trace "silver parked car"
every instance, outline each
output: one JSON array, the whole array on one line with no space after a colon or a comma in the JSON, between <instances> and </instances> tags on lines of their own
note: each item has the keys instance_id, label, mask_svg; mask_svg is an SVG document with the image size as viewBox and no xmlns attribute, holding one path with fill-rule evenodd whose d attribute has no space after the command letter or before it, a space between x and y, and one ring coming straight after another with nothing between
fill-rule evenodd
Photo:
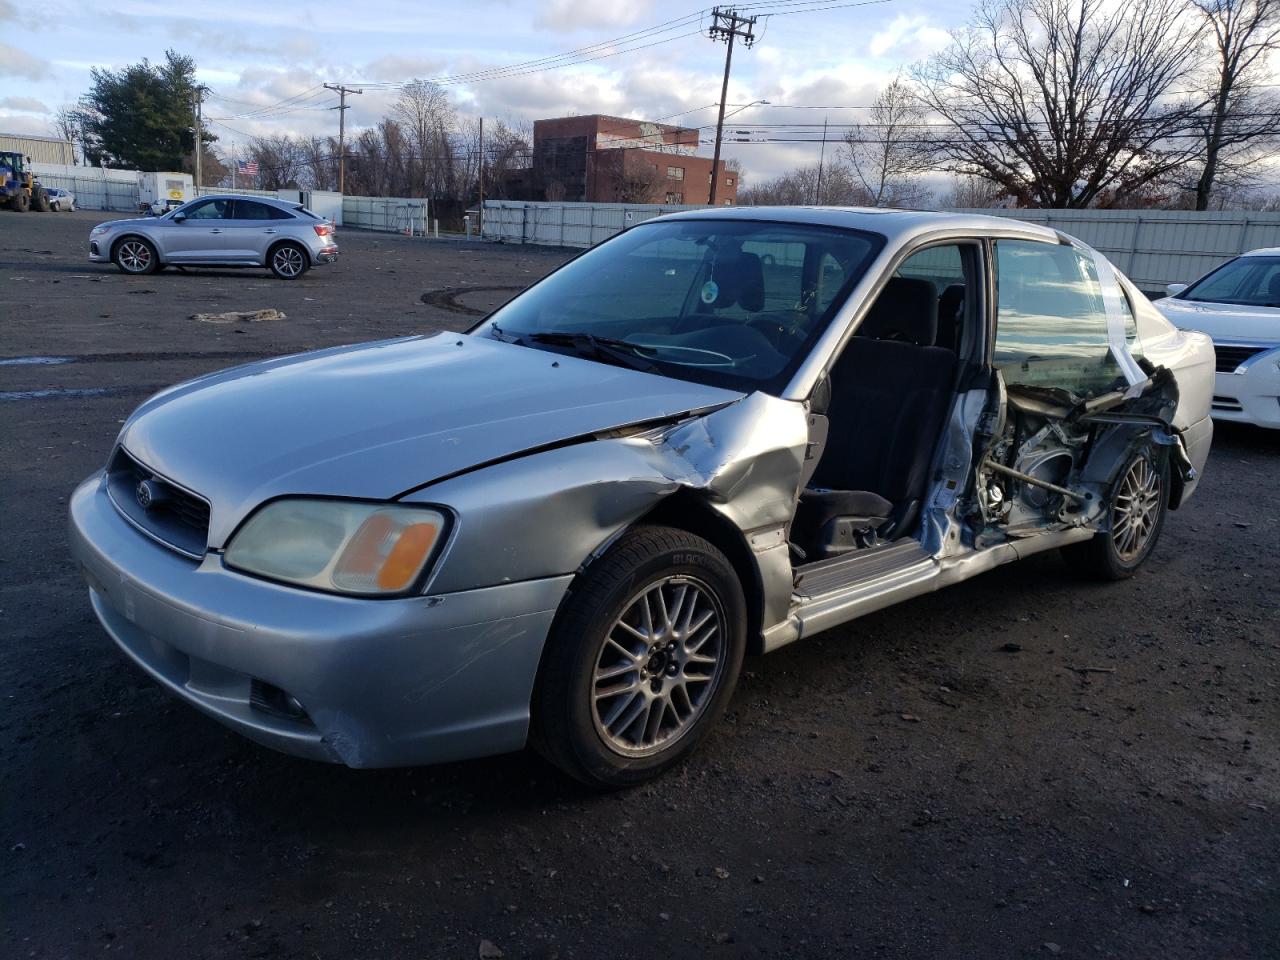
<instances>
[{"instance_id":1,"label":"silver parked car","mask_svg":"<svg viewBox=\"0 0 1280 960\"><path fill-rule=\"evenodd\" d=\"M108 221L93 228L89 237L90 262L113 262L127 274L146 274L167 266L267 267L280 279L295 279L314 265L333 262L338 256L334 225L298 204L263 197L207 196L183 204L160 217Z\"/></svg>"},{"instance_id":2,"label":"silver parked car","mask_svg":"<svg viewBox=\"0 0 1280 960\"><path fill-rule=\"evenodd\" d=\"M591 785L631 785L670 767L705 738L732 693L745 652L763 652L1041 551L1061 549L1073 565L1103 578L1126 578L1151 554L1167 516L1193 493L1210 446L1214 350L1205 335L1175 329L1099 254L1055 231L1010 220L934 213L798 208L683 212L638 225L569 262L470 330L324 350L218 372L156 394L128 419L106 466L77 489L70 504L72 540L99 620L129 658L184 700L251 738L290 753L363 767L432 763L535 746L566 771Z\"/></svg>"},{"instance_id":3,"label":"silver parked car","mask_svg":"<svg viewBox=\"0 0 1280 960\"><path fill-rule=\"evenodd\" d=\"M52 212L70 212L76 209L74 193L62 188L50 187L45 190Z\"/></svg>"}]
</instances>

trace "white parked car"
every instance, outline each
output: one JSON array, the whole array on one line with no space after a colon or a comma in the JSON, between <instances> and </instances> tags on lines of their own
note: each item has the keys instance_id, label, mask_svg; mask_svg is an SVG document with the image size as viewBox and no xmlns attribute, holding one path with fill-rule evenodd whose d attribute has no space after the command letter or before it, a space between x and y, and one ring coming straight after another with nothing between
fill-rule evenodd
<instances>
[{"instance_id":1,"label":"white parked car","mask_svg":"<svg viewBox=\"0 0 1280 960\"><path fill-rule=\"evenodd\" d=\"M61 188L46 188L46 193L52 211L74 211L76 200L74 193Z\"/></svg>"},{"instance_id":2,"label":"white parked car","mask_svg":"<svg viewBox=\"0 0 1280 960\"><path fill-rule=\"evenodd\" d=\"M1211 415L1217 419L1249 423L1280 430L1280 247L1253 250L1222 265L1192 284L1169 284L1169 297L1156 301L1156 308L1177 327L1205 332L1214 340L1217 370Z\"/></svg>"}]
</instances>

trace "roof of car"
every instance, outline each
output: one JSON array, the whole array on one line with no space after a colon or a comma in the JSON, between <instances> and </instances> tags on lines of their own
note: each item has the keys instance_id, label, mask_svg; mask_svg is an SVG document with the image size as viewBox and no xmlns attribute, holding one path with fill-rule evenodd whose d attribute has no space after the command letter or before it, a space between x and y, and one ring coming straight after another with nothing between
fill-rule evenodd
<instances>
[{"instance_id":1,"label":"roof of car","mask_svg":"<svg viewBox=\"0 0 1280 960\"><path fill-rule=\"evenodd\" d=\"M296 202L283 200L276 197L230 193L226 194L204 194L197 199L233 199L258 201L287 210L292 210L302 206Z\"/></svg>"},{"instance_id":2,"label":"roof of car","mask_svg":"<svg viewBox=\"0 0 1280 960\"><path fill-rule=\"evenodd\" d=\"M1058 235L1054 229L1014 219L965 213L951 213L922 210L821 206L745 206L706 208L665 215L661 219L708 219L761 220L858 229L887 235L892 240L901 241L942 229L979 234L1020 234L1036 239L1054 241Z\"/></svg>"},{"instance_id":3,"label":"roof of car","mask_svg":"<svg viewBox=\"0 0 1280 960\"><path fill-rule=\"evenodd\" d=\"M1248 251L1240 255L1245 257L1258 256L1280 256L1280 247L1270 247L1266 248L1260 248Z\"/></svg>"}]
</instances>

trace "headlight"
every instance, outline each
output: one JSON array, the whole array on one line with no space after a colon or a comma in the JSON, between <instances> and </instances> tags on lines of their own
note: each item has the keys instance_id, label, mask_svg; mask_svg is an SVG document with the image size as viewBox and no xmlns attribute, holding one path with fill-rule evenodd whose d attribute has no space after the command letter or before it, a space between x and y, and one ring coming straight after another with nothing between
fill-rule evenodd
<instances>
[{"instance_id":1,"label":"headlight","mask_svg":"<svg viewBox=\"0 0 1280 960\"><path fill-rule=\"evenodd\" d=\"M99 225L92 228L90 236L93 237L100 236L108 232L110 228L105 225Z\"/></svg>"},{"instance_id":2,"label":"headlight","mask_svg":"<svg viewBox=\"0 0 1280 960\"><path fill-rule=\"evenodd\" d=\"M224 555L227 565L244 572L327 591L361 595L383 595L403 593L416 583L437 549L446 523L441 511L415 506L306 499L289 499L272 502L254 514L234 536Z\"/></svg>"}]
</instances>

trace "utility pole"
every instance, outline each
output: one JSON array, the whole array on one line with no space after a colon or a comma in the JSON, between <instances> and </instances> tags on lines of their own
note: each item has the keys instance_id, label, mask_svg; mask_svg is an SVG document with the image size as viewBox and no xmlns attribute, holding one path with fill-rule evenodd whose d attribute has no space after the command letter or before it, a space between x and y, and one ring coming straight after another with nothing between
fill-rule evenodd
<instances>
[{"instance_id":1,"label":"utility pole","mask_svg":"<svg viewBox=\"0 0 1280 960\"><path fill-rule=\"evenodd\" d=\"M814 201L815 205L821 205L821 188L822 184L825 154L825 146L827 138L827 129L828 119L824 115L824 123L820 159L818 167Z\"/></svg>"},{"instance_id":2,"label":"utility pole","mask_svg":"<svg viewBox=\"0 0 1280 960\"><path fill-rule=\"evenodd\" d=\"M349 94L363 94L363 89L349 88L339 84L324 83L323 87L338 92L340 96L340 106L329 108L338 110L340 119L339 144L339 194L345 194L345 112L348 108L345 97Z\"/></svg>"},{"instance_id":3,"label":"utility pole","mask_svg":"<svg viewBox=\"0 0 1280 960\"><path fill-rule=\"evenodd\" d=\"M193 102L195 143L194 154L194 174L195 186L197 195L203 185L202 174L203 135L202 116L202 99L205 88L199 84L193 87Z\"/></svg>"},{"instance_id":4,"label":"utility pole","mask_svg":"<svg viewBox=\"0 0 1280 960\"><path fill-rule=\"evenodd\" d=\"M477 218L477 224L482 237L483 212L485 181L485 168L484 139L483 116L479 120L479 173L478 178L479 196Z\"/></svg>"},{"instance_id":5,"label":"utility pole","mask_svg":"<svg viewBox=\"0 0 1280 960\"><path fill-rule=\"evenodd\" d=\"M713 22L708 35L713 39L723 39L727 44L725 65L714 147L709 199L711 205L716 206L720 156L728 86L731 68L732 55L735 39L741 37L748 49L755 41L753 30L757 17L741 17L734 9L715 7L712 12Z\"/></svg>"}]
</instances>

